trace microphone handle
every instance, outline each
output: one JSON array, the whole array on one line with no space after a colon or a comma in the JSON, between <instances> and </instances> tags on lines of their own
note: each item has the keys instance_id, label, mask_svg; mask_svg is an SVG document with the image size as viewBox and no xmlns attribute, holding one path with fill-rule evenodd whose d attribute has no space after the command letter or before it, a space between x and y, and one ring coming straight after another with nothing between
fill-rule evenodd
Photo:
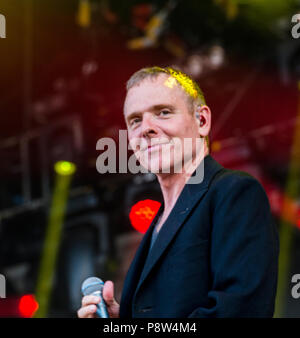
<instances>
[{"instance_id":1,"label":"microphone handle","mask_svg":"<svg viewBox=\"0 0 300 338\"><path fill-rule=\"evenodd\" d=\"M108 314L107 308L106 305L102 296L102 292L101 291L97 291L93 293L93 294L97 296L100 296L101 300L96 306L97 308L96 313L99 318L110 318Z\"/></svg>"}]
</instances>

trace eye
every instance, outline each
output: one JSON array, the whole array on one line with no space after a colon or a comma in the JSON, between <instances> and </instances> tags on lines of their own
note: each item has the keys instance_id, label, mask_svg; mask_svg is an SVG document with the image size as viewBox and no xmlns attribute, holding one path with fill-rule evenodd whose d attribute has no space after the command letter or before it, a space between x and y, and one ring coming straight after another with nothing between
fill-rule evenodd
<instances>
[{"instance_id":1,"label":"eye","mask_svg":"<svg viewBox=\"0 0 300 338\"><path fill-rule=\"evenodd\" d=\"M165 110L161 110L159 113L159 116L166 116L170 114L171 112L169 110L163 109Z\"/></svg>"},{"instance_id":2,"label":"eye","mask_svg":"<svg viewBox=\"0 0 300 338\"><path fill-rule=\"evenodd\" d=\"M134 126L135 125L141 121L141 119L136 117L136 118L131 119L130 124L130 126Z\"/></svg>"}]
</instances>

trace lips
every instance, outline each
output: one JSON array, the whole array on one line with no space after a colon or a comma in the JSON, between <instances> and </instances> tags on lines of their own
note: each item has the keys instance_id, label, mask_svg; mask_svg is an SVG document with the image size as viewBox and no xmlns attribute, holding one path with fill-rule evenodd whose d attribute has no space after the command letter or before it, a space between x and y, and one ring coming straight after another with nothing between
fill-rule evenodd
<instances>
[{"instance_id":1,"label":"lips","mask_svg":"<svg viewBox=\"0 0 300 338\"><path fill-rule=\"evenodd\" d=\"M152 149L157 148L161 145L163 144L156 144L154 145L149 145L147 149L150 150L148 149Z\"/></svg>"},{"instance_id":2,"label":"lips","mask_svg":"<svg viewBox=\"0 0 300 338\"><path fill-rule=\"evenodd\" d=\"M170 143L168 142L163 142L165 143L160 143L148 145L148 147L143 149L144 150L149 150L147 151L152 150L158 149L160 146L165 145Z\"/></svg>"},{"instance_id":3,"label":"lips","mask_svg":"<svg viewBox=\"0 0 300 338\"><path fill-rule=\"evenodd\" d=\"M132 143L132 148L137 152L143 152L152 150L159 149L160 146L167 145L167 144L174 145L174 143L172 139L162 139L158 140L152 139L147 142L146 140L138 140L138 142Z\"/></svg>"}]
</instances>

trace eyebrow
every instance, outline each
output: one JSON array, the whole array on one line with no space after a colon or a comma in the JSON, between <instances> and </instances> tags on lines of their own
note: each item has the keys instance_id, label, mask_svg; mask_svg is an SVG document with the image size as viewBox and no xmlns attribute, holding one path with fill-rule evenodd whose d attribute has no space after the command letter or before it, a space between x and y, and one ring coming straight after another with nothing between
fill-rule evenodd
<instances>
[{"instance_id":1,"label":"eyebrow","mask_svg":"<svg viewBox=\"0 0 300 338\"><path fill-rule=\"evenodd\" d=\"M171 110L175 110L175 107L173 105L167 104L157 104L159 105L154 105L145 110L146 111L151 111L151 112L160 110L164 108L170 109ZM128 123L133 117L141 116L142 114L142 112L138 111L134 112L132 112L132 113L128 115L126 119Z\"/></svg>"}]
</instances>

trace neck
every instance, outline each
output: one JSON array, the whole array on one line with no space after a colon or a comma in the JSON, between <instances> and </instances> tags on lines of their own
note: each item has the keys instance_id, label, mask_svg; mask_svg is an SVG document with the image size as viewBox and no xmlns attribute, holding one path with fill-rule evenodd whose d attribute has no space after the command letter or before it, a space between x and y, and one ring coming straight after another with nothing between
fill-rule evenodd
<instances>
[{"instance_id":1,"label":"neck","mask_svg":"<svg viewBox=\"0 0 300 338\"><path fill-rule=\"evenodd\" d=\"M164 213L168 214L175 204L178 198L186 183L192 174L193 172L208 153L207 148L204 153L197 155L195 159L189 163L185 165L184 169L182 173L158 174L157 175L158 180L162 191L164 202Z\"/></svg>"}]
</instances>

